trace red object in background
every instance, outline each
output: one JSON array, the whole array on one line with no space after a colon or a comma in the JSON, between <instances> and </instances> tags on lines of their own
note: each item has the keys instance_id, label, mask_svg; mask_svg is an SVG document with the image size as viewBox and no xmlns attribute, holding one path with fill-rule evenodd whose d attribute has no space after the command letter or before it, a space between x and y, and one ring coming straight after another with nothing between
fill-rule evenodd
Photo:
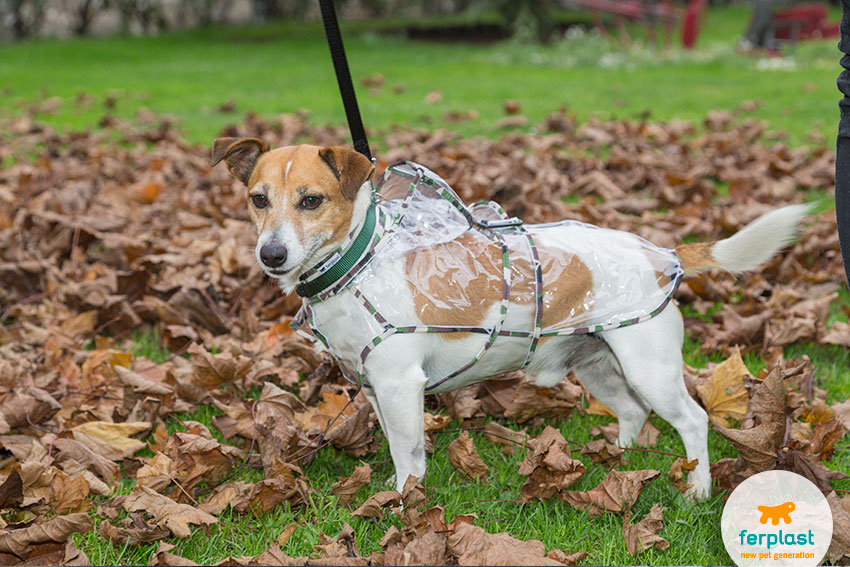
<instances>
[{"instance_id":1,"label":"red object in background","mask_svg":"<svg viewBox=\"0 0 850 567\"><path fill-rule=\"evenodd\" d=\"M682 25L682 44L684 48L691 49L695 46L699 31L700 23L700 16L705 6L706 0L690 0Z\"/></svg>"},{"instance_id":2,"label":"red object in background","mask_svg":"<svg viewBox=\"0 0 850 567\"><path fill-rule=\"evenodd\" d=\"M689 49L695 46L699 32L700 16L707 4L707 0L688 0L688 5L686 9L676 5L673 0L570 0L571 4L588 8L596 14L596 25L603 33L607 31L601 19L602 14L612 16L619 30L622 42L630 45L631 40L623 25L627 21L643 25L651 42L661 39L655 28L662 27L664 34L663 42L668 48L672 35L673 27L682 20L682 45Z\"/></svg>"},{"instance_id":3,"label":"red object in background","mask_svg":"<svg viewBox=\"0 0 850 567\"><path fill-rule=\"evenodd\" d=\"M773 20L775 27L775 36L777 40L795 42L800 40L839 37L839 24L829 24L827 5L818 3L810 3L802 4L783 10L778 10L774 13Z\"/></svg>"}]
</instances>

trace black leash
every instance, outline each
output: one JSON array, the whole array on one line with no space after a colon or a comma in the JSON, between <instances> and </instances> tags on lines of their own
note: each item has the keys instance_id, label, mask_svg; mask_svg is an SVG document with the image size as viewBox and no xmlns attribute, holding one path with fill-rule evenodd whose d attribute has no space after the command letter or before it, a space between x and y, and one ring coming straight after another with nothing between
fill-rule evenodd
<instances>
[{"instance_id":1,"label":"black leash","mask_svg":"<svg viewBox=\"0 0 850 567\"><path fill-rule=\"evenodd\" d=\"M838 45L839 49L844 55L841 60L841 64L844 70L838 78L837 85L843 96L839 103L840 113L840 120L838 130L836 161L835 194L837 224L845 272L850 285L850 0L841 0L843 14L840 26L841 39Z\"/></svg>"},{"instance_id":2,"label":"black leash","mask_svg":"<svg viewBox=\"0 0 850 567\"><path fill-rule=\"evenodd\" d=\"M354 148L371 160L372 158L356 98L333 2L332 0L319 0L324 26L345 111L353 141Z\"/></svg>"}]
</instances>

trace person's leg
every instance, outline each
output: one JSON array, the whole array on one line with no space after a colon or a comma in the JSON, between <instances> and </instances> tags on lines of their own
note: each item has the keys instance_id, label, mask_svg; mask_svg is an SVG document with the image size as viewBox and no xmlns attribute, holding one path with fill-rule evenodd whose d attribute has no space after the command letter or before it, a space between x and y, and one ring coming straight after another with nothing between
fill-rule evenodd
<instances>
[{"instance_id":1,"label":"person's leg","mask_svg":"<svg viewBox=\"0 0 850 567\"><path fill-rule=\"evenodd\" d=\"M840 50L844 55L841 60L841 64L844 70L839 76L837 83L838 88L844 96L839 102L840 114L837 143L835 186L836 216L845 272L848 282L850 282L850 0L841 0L843 14L840 26L841 39L838 45Z\"/></svg>"},{"instance_id":2,"label":"person's leg","mask_svg":"<svg viewBox=\"0 0 850 567\"><path fill-rule=\"evenodd\" d=\"M773 33L774 33L772 21L775 0L755 0L752 19L743 39L750 45L754 47L769 47L767 43L773 43Z\"/></svg>"}]
</instances>

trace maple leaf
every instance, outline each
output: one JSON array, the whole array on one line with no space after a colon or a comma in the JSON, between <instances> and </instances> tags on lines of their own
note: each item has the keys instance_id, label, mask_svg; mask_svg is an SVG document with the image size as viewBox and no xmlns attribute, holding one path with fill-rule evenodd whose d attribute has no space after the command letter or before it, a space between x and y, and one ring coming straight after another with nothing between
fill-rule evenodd
<instances>
[{"instance_id":1,"label":"maple leaf","mask_svg":"<svg viewBox=\"0 0 850 567\"><path fill-rule=\"evenodd\" d=\"M561 492L560 496L563 501L577 508L583 509L587 508L591 518L597 517L606 512L618 512L629 509L636 501L646 483L659 476L661 472L656 470L624 471L611 470L598 486L588 492L569 491Z\"/></svg>"},{"instance_id":2,"label":"maple leaf","mask_svg":"<svg viewBox=\"0 0 850 567\"><path fill-rule=\"evenodd\" d=\"M527 447L529 438L525 428L520 431L515 431L499 424L498 422L492 421L485 426L484 433L489 441L503 446L502 452L507 455L514 455L516 447Z\"/></svg>"},{"instance_id":3,"label":"maple leaf","mask_svg":"<svg viewBox=\"0 0 850 567\"><path fill-rule=\"evenodd\" d=\"M668 478L681 494L687 494L689 489L694 486L686 482L684 477L686 473L692 472L696 467L699 459L689 460L679 457L672 462L668 474Z\"/></svg>"},{"instance_id":4,"label":"maple leaf","mask_svg":"<svg viewBox=\"0 0 850 567\"><path fill-rule=\"evenodd\" d=\"M740 355L740 350L736 350L732 356L716 366L707 381L701 384L697 385L696 389L712 423L725 427L729 425L729 419L739 420L743 418L747 411L749 396L746 385L753 380Z\"/></svg>"},{"instance_id":5,"label":"maple leaf","mask_svg":"<svg viewBox=\"0 0 850 567\"><path fill-rule=\"evenodd\" d=\"M547 555L543 543L537 540L522 541L513 537L506 533L492 534L487 533L483 528L466 523L461 523L456 526L446 542L446 551L456 556L459 565L492 565L497 566L520 565L550 565L555 566L566 564Z\"/></svg>"},{"instance_id":6,"label":"maple leaf","mask_svg":"<svg viewBox=\"0 0 850 567\"><path fill-rule=\"evenodd\" d=\"M837 564L842 561L850 558L850 500L846 497L840 499L834 491L830 491L826 496L833 518L833 536L827 554L831 562Z\"/></svg>"},{"instance_id":7,"label":"maple leaf","mask_svg":"<svg viewBox=\"0 0 850 567\"><path fill-rule=\"evenodd\" d=\"M543 500L549 499L558 492L575 484L583 475L586 470L585 466L578 460L571 457L568 443L557 429L547 426L539 436L529 441L529 445L532 449L519 466L518 474L529 477L521 489L523 502L536 498Z\"/></svg>"},{"instance_id":8,"label":"maple leaf","mask_svg":"<svg viewBox=\"0 0 850 567\"><path fill-rule=\"evenodd\" d=\"M486 479L489 469L478 453L468 432L464 431L461 435L450 444L448 448L448 454L450 463L457 469L470 478L476 480L481 480L482 484L486 484Z\"/></svg>"},{"instance_id":9,"label":"maple leaf","mask_svg":"<svg viewBox=\"0 0 850 567\"><path fill-rule=\"evenodd\" d=\"M27 557L33 545L51 542L64 543L72 533L84 533L92 530L93 526L91 519L85 512L66 515L60 515L43 522L16 529L0 530L0 553L10 553L22 558Z\"/></svg>"},{"instance_id":10,"label":"maple leaf","mask_svg":"<svg viewBox=\"0 0 850 567\"><path fill-rule=\"evenodd\" d=\"M157 526L169 530L174 536L182 539L191 536L190 524L199 525L211 525L218 522L215 517L195 507L185 504L181 504L146 487L138 487L132 491L122 503L122 507L128 512L144 512L152 517Z\"/></svg>"},{"instance_id":11,"label":"maple leaf","mask_svg":"<svg viewBox=\"0 0 850 567\"><path fill-rule=\"evenodd\" d=\"M671 545L668 541L658 535L658 533L663 527L663 508L660 503L656 503L652 507L647 515L636 524L630 524L630 512L624 516L622 529L628 551L633 556L654 546L658 550L663 551Z\"/></svg>"},{"instance_id":12,"label":"maple leaf","mask_svg":"<svg viewBox=\"0 0 850 567\"><path fill-rule=\"evenodd\" d=\"M775 468L777 460L777 451L783 440L786 428L785 405L785 390L779 368L774 368L762 382L754 387L747 414L752 416L757 425L748 429L737 430L712 425L713 429L727 439L738 449L741 466L737 466L735 475L739 482L754 474Z\"/></svg>"},{"instance_id":13,"label":"maple leaf","mask_svg":"<svg viewBox=\"0 0 850 567\"><path fill-rule=\"evenodd\" d=\"M338 501L340 505L345 505L349 503L360 488L370 482L372 469L366 462L360 466L356 467L353 473L349 476L341 479L332 485L332 493L339 497Z\"/></svg>"}]
</instances>

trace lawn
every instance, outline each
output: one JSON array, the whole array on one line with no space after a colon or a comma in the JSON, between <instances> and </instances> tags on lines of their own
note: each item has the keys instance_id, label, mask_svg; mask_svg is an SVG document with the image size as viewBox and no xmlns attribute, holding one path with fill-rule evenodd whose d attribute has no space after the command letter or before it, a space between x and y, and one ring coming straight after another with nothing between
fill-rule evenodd
<instances>
[{"instance_id":1,"label":"lawn","mask_svg":"<svg viewBox=\"0 0 850 567\"><path fill-rule=\"evenodd\" d=\"M839 56L834 40L801 43L780 61L736 55L734 47L748 20L748 7L714 9L704 23L698 50L687 52L675 47L668 52L638 46L629 52L603 38L583 37L545 47L508 41L492 45L439 44L407 41L396 34L378 34L366 23L342 24L354 82L379 72L387 82L374 93L361 86L358 93L366 126L376 132L396 124L430 128L447 126L465 135L491 135L493 123L504 115L503 101L516 99L532 125L564 105L581 117L630 118L649 110L653 119L701 120L709 109L736 109L742 101L756 101L762 106L752 114L787 132L792 143L802 143L813 129L832 140L837 119ZM177 117L189 141L206 145L234 116L217 110L230 100L239 114L249 110L267 117L306 109L316 124L339 123L344 120L328 51L319 22L274 24L263 28L215 29L167 34L157 37L35 41L2 47L0 65L0 107L20 108L57 96L62 105L46 121L79 128L94 125L104 112L103 101L112 94L118 116L133 116L142 106ZM476 111L479 119L459 124L444 121L445 113ZM443 99L428 105L424 97L438 90ZM93 104L75 101L82 92L94 96Z\"/></svg>"},{"instance_id":2,"label":"lawn","mask_svg":"<svg viewBox=\"0 0 850 567\"><path fill-rule=\"evenodd\" d=\"M833 140L838 116L835 80L840 70L835 40L802 43L778 61L736 55L734 43L746 25L748 8L734 7L711 11L697 50L660 52L640 45L628 51L588 32L547 47L510 41L487 46L412 42L361 23L342 26L364 118L379 151L388 127L401 124L426 129L447 128L466 136L495 136L494 123L504 117L503 101L518 100L531 128L564 104L583 121L592 115L607 119L634 118L649 110L653 120L702 120L711 109L735 110L744 100L758 103L748 114L768 122L771 129L784 131L791 146L813 143L812 134ZM205 145L247 110L268 117L306 109L315 124L339 124L344 118L321 26L315 23L279 23L260 28L212 29L165 34L159 37L44 40L3 46L0 61L0 108L15 113L42 104L41 120L64 129L94 128L106 111L129 119L145 109L175 117L188 142ZM667 551L650 550L636 559L628 554L622 537L622 515L606 514L597 519L555 500L518 504L523 478L516 473L525 451L509 458L478 434L473 434L478 451L491 470L487 484L468 482L449 462L446 449L456 433L436 434L435 451L429 458L428 487L430 502L444 506L448 515L474 512L490 532L505 531L520 539L540 539L547 548L593 552L586 564L731 564L720 537L719 521L724 494L694 505L663 479L649 484L633 510L634 518L642 518L656 501L664 504L664 538L672 543ZM283 550L292 557L312 553L321 533L335 537L345 521L353 526L362 555L381 550L378 542L392 523L354 517L331 495L330 484L351 473L360 460L327 448L304 471L315 491L305 509L280 506L267 515L240 515L228 510L219 517L221 524L208 532L197 530L189 539L173 541L179 554L200 563L215 562L226 556L256 555L266 550L288 524L299 524ZM850 397L850 352L843 348L800 343L786 349L786 358L809 356L816 367L816 384L829 392L829 403ZM119 547L104 541L96 530L74 538L94 564L147 564L157 543ZM385 439L380 450L362 460L373 465L373 482L361 489L354 502L385 488L393 467ZM125 345L137 354L159 362L169 356L156 329L144 328ZM604 416L578 415L558 425L565 438L578 445L591 440L590 427L612 421ZM627 453L628 469L668 470L674 456L636 451ZM683 455L681 439L667 423L653 415L651 421L661 431L655 450ZM703 356L693 338L686 339L685 362L698 367L724 359L719 352ZM586 491L599 483L607 471L582 456L589 471L574 489ZM737 453L721 436L711 431L708 448L714 461ZM204 406L186 417L209 425L219 410ZM850 472L850 452L844 447L827 466ZM358 84L358 79L380 72L387 82L373 91ZM446 113L476 111L477 118L458 123L446 119ZM744 357L751 372L757 373L765 364L756 354ZM235 480L258 481L263 474L258 471L243 471ZM847 321L847 315L836 305L830 321ZM125 479L116 490L129 493L135 481ZM834 487L850 491L850 480L834 481ZM428 104L426 94L439 90L441 99ZM850 293L841 291L841 306L850 307ZM234 103L236 114L219 109L228 100ZM176 417L169 422L171 432L181 427Z\"/></svg>"}]
</instances>

